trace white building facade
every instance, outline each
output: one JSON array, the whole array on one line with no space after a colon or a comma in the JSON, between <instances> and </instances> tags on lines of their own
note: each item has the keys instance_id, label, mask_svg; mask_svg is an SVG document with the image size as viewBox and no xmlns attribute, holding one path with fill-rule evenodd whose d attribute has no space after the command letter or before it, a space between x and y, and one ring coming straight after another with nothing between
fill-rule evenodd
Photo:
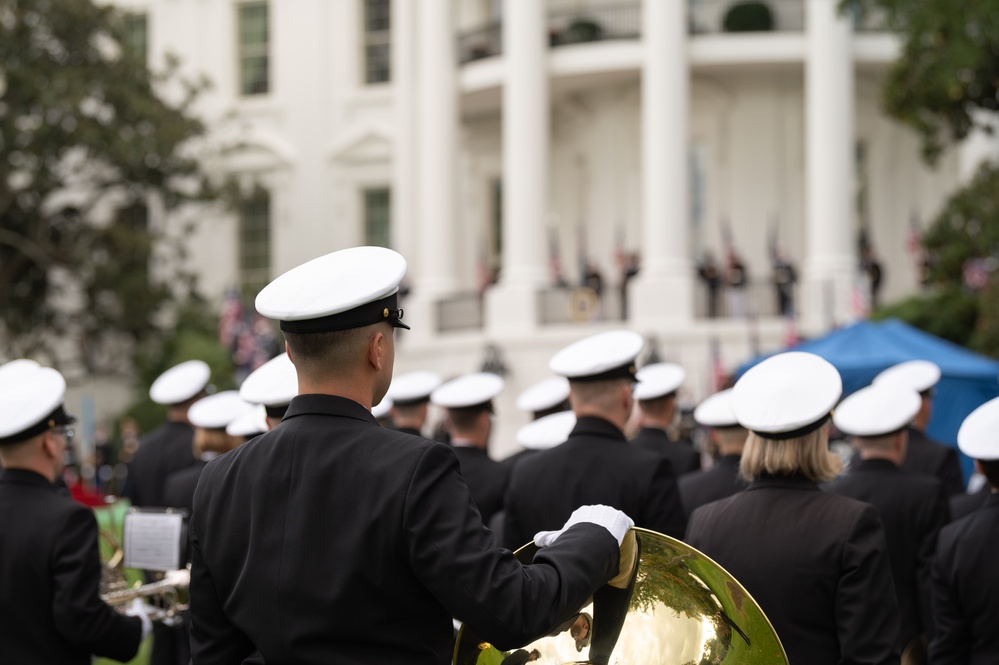
<instances>
[{"instance_id":1,"label":"white building facade","mask_svg":"<svg viewBox=\"0 0 999 665\"><path fill-rule=\"evenodd\" d=\"M432 369L448 376L478 369L498 351L509 385L499 405L498 455L509 449L513 429L527 420L512 407L517 392L548 375L547 360L562 346L589 333L626 326L646 336L658 357L687 367L689 400L702 398L710 389L713 358L731 369L754 353L779 348L789 323L780 315L773 280L773 251L778 245L798 272L793 307L799 329L809 335L849 322L858 312L858 236L864 234L883 266L883 302L918 289L918 263L910 248L913 225L926 224L966 172L968 156L955 151L934 172L921 163L917 138L880 111L881 80L898 52L897 38L877 30L873 18L840 15L837 0L373 0L117 0L134 18L154 70L172 53L180 56L188 76L206 76L214 85L199 107L213 131L214 156L208 167L239 182L246 202L233 211L201 210L188 246L205 294L219 299L230 288L252 290L291 267L329 251L361 244L385 244L404 254L411 264L404 306L413 330L400 337L397 370ZM741 255L749 283L732 303L723 287L713 317L698 266L709 251L723 268L730 249ZM637 274L625 283L625 264L637 258ZM157 223L169 230L176 220L160 218Z\"/></svg>"}]
</instances>

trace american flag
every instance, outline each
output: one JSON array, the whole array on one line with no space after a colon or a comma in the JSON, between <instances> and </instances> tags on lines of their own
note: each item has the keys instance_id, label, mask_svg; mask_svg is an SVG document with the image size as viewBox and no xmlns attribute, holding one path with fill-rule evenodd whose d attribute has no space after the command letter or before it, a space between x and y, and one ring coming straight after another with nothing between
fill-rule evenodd
<instances>
[{"instance_id":1,"label":"american flag","mask_svg":"<svg viewBox=\"0 0 999 665\"><path fill-rule=\"evenodd\" d=\"M784 347L788 348L796 346L801 340L799 335L796 316L793 314L789 314L785 317L784 342Z\"/></svg>"},{"instance_id":2,"label":"american flag","mask_svg":"<svg viewBox=\"0 0 999 665\"><path fill-rule=\"evenodd\" d=\"M867 280L858 274L854 279L850 294L850 310L853 319L863 319L867 317L870 311L869 286Z\"/></svg>"},{"instance_id":3,"label":"american flag","mask_svg":"<svg viewBox=\"0 0 999 665\"><path fill-rule=\"evenodd\" d=\"M710 343L710 364L711 370L710 374L711 392L715 393L723 389L728 379L721 356L720 349L720 345L717 339L712 339Z\"/></svg>"}]
</instances>

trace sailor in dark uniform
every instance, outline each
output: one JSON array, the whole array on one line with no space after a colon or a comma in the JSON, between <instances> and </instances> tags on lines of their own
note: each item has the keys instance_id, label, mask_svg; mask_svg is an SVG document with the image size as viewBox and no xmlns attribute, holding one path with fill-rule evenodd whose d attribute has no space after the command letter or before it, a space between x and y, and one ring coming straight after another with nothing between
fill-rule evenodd
<instances>
[{"instance_id":1,"label":"sailor in dark uniform","mask_svg":"<svg viewBox=\"0 0 999 665\"><path fill-rule=\"evenodd\" d=\"M733 404L738 421L750 431L739 468L751 485L742 492L696 509L691 516L685 542L705 553L735 577L758 602L781 639L790 663L816 665L851 663L899 663L899 618L883 527L874 506L821 490L819 484L835 477L839 465L827 447L829 414L843 390L840 377L833 365L812 354L791 351L768 358L745 373L734 387Z\"/></svg>"},{"instance_id":2,"label":"sailor in dark uniform","mask_svg":"<svg viewBox=\"0 0 999 665\"><path fill-rule=\"evenodd\" d=\"M243 381L239 389L239 397L248 403L261 405L265 408L268 430L272 429L280 423L291 401L298 392L298 379L294 366L286 353L282 352L253 371Z\"/></svg>"},{"instance_id":3,"label":"sailor in dark uniform","mask_svg":"<svg viewBox=\"0 0 999 665\"><path fill-rule=\"evenodd\" d=\"M392 401L390 416L395 429L417 436L424 436L423 429L426 424L431 393L442 384L442 378L437 373L429 371L414 371L394 377L387 395Z\"/></svg>"},{"instance_id":4,"label":"sailor in dark uniform","mask_svg":"<svg viewBox=\"0 0 999 665\"><path fill-rule=\"evenodd\" d=\"M519 428L516 434L517 443L524 449L518 454L519 460L525 460L545 450L549 450L565 442L576 423L576 416L571 410L552 413L541 417ZM505 510L499 510L490 520L487 524L494 533L498 543L506 543L503 534L503 527L506 520Z\"/></svg>"},{"instance_id":5,"label":"sailor in dark uniform","mask_svg":"<svg viewBox=\"0 0 999 665\"><path fill-rule=\"evenodd\" d=\"M936 665L980 665L999 662L999 633L996 629L996 620L999 615L999 568L996 564L996 553L999 549L999 430L999 397L977 408L963 422L957 437L960 450L974 460L977 468L987 479L991 491L983 506L962 519L944 527L941 531L933 567L933 585L934 633L929 646L930 662Z\"/></svg>"},{"instance_id":6,"label":"sailor in dark uniform","mask_svg":"<svg viewBox=\"0 0 999 665\"><path fill-rule=\"evenodd\" d=\"M280 426L207 464L196 494L191 527L193 550L191 582L192 664L239 663L257 649L263 662L379 663L436 664L449 662L454 644L452 618L460 619L485 640L502 649L519 648L579 612L589 596L618 572L620 543L632 522L621 512L603 506L575 515L527 567L508 551L493 547L493 535L483 527L451 447L377 426L369 408L383 398L391 380L395 353L394 328L404 326L396 292L405 272L405 259L386 248L367 247L338 251L300 266L276 279L257 296L256 307L261 314L281 320L287 347L298 373L299 391Z\"/></svg>"},{"instance_id":7,"label":"sailor in dark uniform","mask_svg":"<svg viewBox=\"0 0 999 665\"><path fill-rule=\"evenodd\" d=\"M991 488L986 480L984 483L977 491L955 495L950 497L949 501L950 515L950 521L956 521L972 513L984 505L991 493Z\"/></svg>"},{"instance_id":8,"label":"sailor in dark uniform","mask_svg":"<svg viewBox=\"0 0 999 665\"><path fill-rule=\"evenodd\" d=\"M641 335L628 331L613 331L589 337L567 347L553 357L548 367L555 373L567 377L570 383L570 399L577 421L567 440L556 448L538 453L514 466L505 501L504 544L509 547L517 547L528 541L534 532L557 527L577 506L593 503L611 505L629 514L638 526L681 538L686 522L674 474L668 459L650 451L629 445L622 431L633 409L632 387L635 377L635 360L644 343Z\"/></svg>"},{"instance_id":9,"label":"sailor in dark uniform","mask_svg":"<svg viewBox=\"0 0 999 665\"><path fill-rule=\"evenodd\" d=\"M640 421L640 429L631 440L632 445L654 451L670 460L675 474L679 476L700 469L700 457L689 441L673 441L668 432L676 416L676 392L682 384L686 375L685 371L681 366L671 363L657 363L642 368L638 373L639 383L634 392L634 397L638 403L641 416Z\"/></svg>"},{"instance_id":10,"label":"sailor in dark uniform","mask_svg":"<svg viewBox=\"0 0 999 665\"><path fill-rule=\"evenodd\" d=\"M568 380L563 377L550 377L530 386L517 396L516 404L517 410L529 413L532 423L552 414L570 411L569 398L569 387ZM521 445L521 449L500 462L509 469L520 460L529 456L537 450Z\"/></svg>"},{"instance_id":11,"label":"sailor in dark uniform","mask_svg":"<svg viewBox=\"0 0 999 665\"><path fill-rule=\"evenodd\" d=\"M228 426L247 413L253 420L260 421L252 428L255 434L261 434L266 424L254 406L241 399L237 391L231 390L213 394L202 399L192 406L188 414L191 424L195 427L194 448L197 460L196 464L171 474L166 481L163 494L163 500L166 507L186 509L189 514L193 509L194 493L204 466L212 459L242 444L247 438L241 433L229 433Z\"/></svg>"},{"instance_id":12,"label":"sailor in dark uniform","mask_svg":"<svg viewBox=\"0 0 999 665\"><path fill-rule=\"evenodd\" d=\"M63 409L66 383L56 370L35 366L19 371L17 383L0 386L0 458L5 468L0 479L0 617L0 662L13 664L56 663L71 665L90 665L92 654L126 662L135 656L141 642L153 627L141 602L128 609L135 616L123 616L106 605L99 596L101 573L97 522L92 511L59 492L53 483L61 473L64 455L72 435L69 426L76 420Z\"/></svg>"},{"instance_id":13,"label":"sailor in dark uniform","mask_svg":"<svg viewBox=\"0 0 999 665\"><path fill-rule=\"evenodd\" d=\"M732 406L732 390L728 389L706 398L695 410L693 415L696 422L709 429L709 435L717 447L718 455L710 469L686 474L679 478L679 490L688 516L700 506L729 496L746 488L748 484L738 471L747 432L737 421Z\"/></svg>"},{"instance_id":14,"label":"sailor in dark uniform","mask_svg":"<svg viewBox=\"0 0 999 665\"><path fill-rule=\"evenodd\" d=\"M446 409L450 443L458 459L461 471L484 522L488 524L491 518L501 509L508 480L508 469L488 455L488 446L492 429L493 405L492 400L503 390L504 380L495 374L479 372L462 376L445 383L434 390L431 396L432 403Z\"/></svg>"},{"instance_id":15,"label":"sailor in dark uniform","mask_svg":"<svg viewBox=\"0 0 999 665\"><path fill-rule=\"evenodd\" d=\"M941 481L948 496L963 494L965 490L959 459L956 450L932 439L924 433L931 418L933 391L941 376L940 368L934 363L924 360L914 360L901 363L884 370L874 379L873 383L897 383L910 388L919 393L922 399L920 410L908 428L908 441L906 458L902 465L902 469L936 477Z\"/></svg>"},{"instance_id":16,"label":"sailor in dark uniform","mask_svg":"<svg viewBox=\"0 0 999 665\"><path fill-rule=\"evenodd\" d=\"M932 627L930 570L939 531L947 521L948 504L940 481L933 477L906 471L900 467L906 451L906 428L920 408L921 398L910 388L890 383L880 383L863 389L851 395L838 406L834 415L834 423L840 431L852 437L861 457L859 463L851 466L848 473L829 488L839 494L872 504L878 511L884 527L900 615L900 644L903 662L925 662L925 641Z\"/></svg>"},{"instance_id":17,"label":"sailor in dark uniform","mask_svg":"<svg viewBox=\"0 0 999 665\"><path fill-rule=\"evenodd\" d=\"M167 406L167 422L140 438L139 446L129 466L129 497L134 507L164 507L162 493L167 477L176 471L196 464L193 448L194 428L190 425L187 415L189 408L203 395L210 376L210 370L207 364L199 360L191 360L175 366L158 377L149 390L153 402Z\"/></svg>"}]
</instances>

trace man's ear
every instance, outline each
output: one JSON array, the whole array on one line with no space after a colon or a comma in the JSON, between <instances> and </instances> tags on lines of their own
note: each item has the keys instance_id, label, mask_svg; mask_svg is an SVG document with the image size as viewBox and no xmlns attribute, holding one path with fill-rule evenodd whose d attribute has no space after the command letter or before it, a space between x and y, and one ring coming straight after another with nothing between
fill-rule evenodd
<instances>
[{"instance_id":1,"label":"man's ear","mask_svg":"<svg viewBox=\"0 0 999 665\"><path fill-rule=\"evenodd\" d=\"M285 352L286 352L289 358L292 362L294 364L295 364L294 359L292 356L288 342L287 343L287 339L284 343Z\"/></svg>"},{"instance_id":2,"label":"man's ear","mask_svg":"<svg viewBox=\"0 0 999 665\"><path fill-rule=\"evenodd\" d=\"M61 457L61 453L55 439L56 435L50 429L42 435L41 445L43 450L48 458L53 459Z\"/></svg>"},{"instance_id":3,"label":"man's ear","mask_svg":"<svg viewBox=\"0 0 999 665\"><path fill-rule=\"evenodd\" d=\"M385 361L384 355L385 353L385 335L380 331L376 331L369 340L368 347L368 362L377 370L381 370Z\"/></svg>"}]
</instances>

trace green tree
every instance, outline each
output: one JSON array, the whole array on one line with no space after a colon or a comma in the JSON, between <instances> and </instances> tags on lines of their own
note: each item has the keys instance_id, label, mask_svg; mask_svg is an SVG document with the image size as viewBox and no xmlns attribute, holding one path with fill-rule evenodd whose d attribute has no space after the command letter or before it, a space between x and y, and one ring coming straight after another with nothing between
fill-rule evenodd
<instances>
[{"instance_id":1,"label":"green tree","mask_svg":"<svg viewBox=\"0 0 999 665\"><path fill-rule=\"evenodd\" d=\"M976 129L992 134L999 110L999 0L971 0L957 5L951 0L843 0L842 7L862 12L883 12L889 26L901 36L901 54L887 75L883 89L883 103L888 113L913 128L922 139L924 158L933 165L946 147L961 141ZM924 235L923 242L928 259L927 278L932 292L881 310L878 316L899 316L924 329L993 356L999 357L999 241L999 169L993 164L985 164L966 187L952 195ZM979 285L968 279L969 271L976 271L988 281Z\"/></svg>"},{"instance_id":2,"label":"green tree","mask_svg":"<svg viewBox=\"0 0 999 665\"><path fill-rule=\"evenodd\" d=\"M175 265L180 248L149 227L145 206L152 204L168 211L185 204L210 198L207 180L195 156L196 142L206 129L190 110L205 82L192 83L177 76L177 62L168 63L163 72L152 73L125 32L126 16L116 9L86 0L0 0L0 348L9 356L51 353L56 345L73 350L91 371L129 359L122 351L153 336L173 300L184 298L193 288L192 278L169 272L162 266ZM156 272L149 269L152 259L159 259Z\"/></svg>"}]
</instances>

